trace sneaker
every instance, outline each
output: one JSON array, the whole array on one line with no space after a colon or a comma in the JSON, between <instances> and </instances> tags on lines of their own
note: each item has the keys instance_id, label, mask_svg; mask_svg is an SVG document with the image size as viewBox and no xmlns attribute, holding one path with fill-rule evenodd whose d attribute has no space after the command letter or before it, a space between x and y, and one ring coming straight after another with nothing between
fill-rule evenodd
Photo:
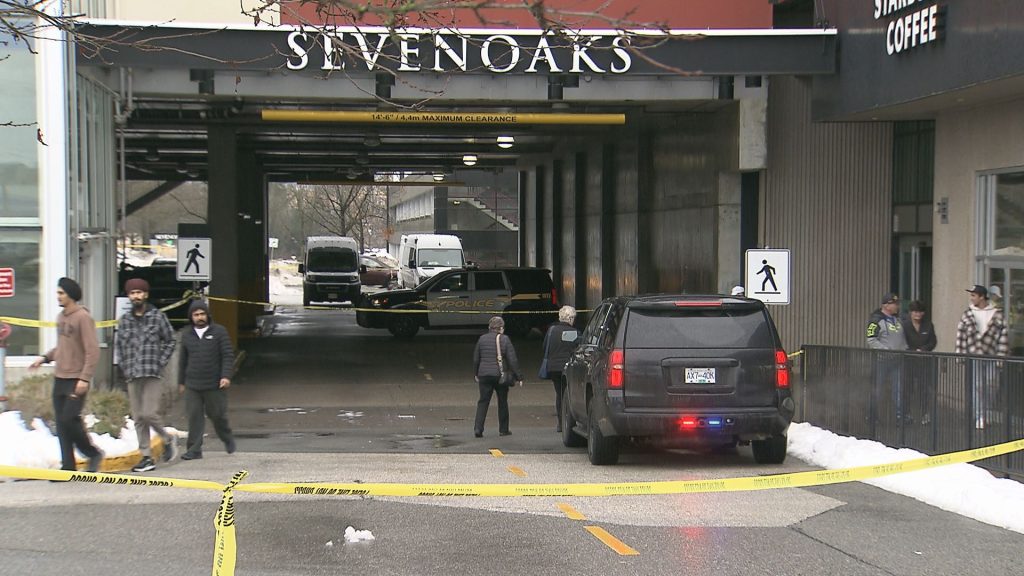
<instances>
[{"instance_id":1,"label":"sneaker","mask_svg":"<svg viewBox=\"0 0 1024 576\"><path fill-rule=\"evenodd\" d=\"M187 452L181 456L181 460L194 460L203 458L202 453L198 452Z\"/></svg>"},{"instance_id":2,"label":"sneaker","mask_svg":"<svg viewBox=\"0 0 1024 576\"><path fill-rule=\"evenodd\" d=\"M503 431L498 433L501 436L508 436L512 434L510 431Z\"/></svg>"},{"instance_id":3,"label":"sneaker","mask_svg":"<svg viewBox=\"0 0 1024 576\"><path fill-rule=\"evenodd\" d=\"M104 454L102 450L97 449L97 454L92 457L88 459L87 472L95 473L99 472L102 462L104 458Z\"/></svg>"},{"instance_id":4,"label":"sneaker","mask_svg":"<svg viewBox=\"0 0 1024 576\"><path fill-rule=\"evenodd\" d=\"M227 454L233 454L237 450L236 444L233 438L229 440L229 441L225 443L225 447Z\"/></svg>"},{"instance_id":5,"label":"sneaker","mask_svg":"<svg viewBox=\"0 0 1024 576\"><path fill-rule=\"evenodd\" d=\"M173 437L164 440L164 448L162 456L162 459L164 463L170 462L178 458L179 454L179 449L177 439Z\"/></svg>"},{"instance_id":6,"label":"sneaker","mask_svg":"<svg viewBox=\"0 0 1024 576\"><path fill-rule=\"evenodd\" d=\"M139 463L134 466L131 470L134 472L146 472L155 470L156 468L155 464L153 460L150 456L144 456Z\"/></svg>"}]
</instances>

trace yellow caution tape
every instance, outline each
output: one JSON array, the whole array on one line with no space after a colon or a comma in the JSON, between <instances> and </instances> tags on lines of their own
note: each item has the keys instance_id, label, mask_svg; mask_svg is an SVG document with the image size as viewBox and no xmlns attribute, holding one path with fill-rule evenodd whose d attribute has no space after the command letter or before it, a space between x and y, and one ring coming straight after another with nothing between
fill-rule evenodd
<instances>
[{"instance_id":1,"label":"yellow caution tape","mask_svg":"<svg viewBox=\"0 0 1024 576\"><path fill-rule=\"evenodd\" d=\"M235 518L234 513L233 490L241 480L249 473L243 470L234 475L228 485L224 488L221 503L214 521L216 532L212 576L231 576L234 574L236 559Z\"/></svg>"},{"instance_id":2,"label":"yellow caution tape","mask_svg":"<svg viewBox=\"0 0 1024 576\"><path fill-rule=\"evenodd\" d=\"M324 496L473 496L496 497L537 496L570 496L574 497L683 494L744 491L806 487L858 481L990 458L1024 449L1024 439L958 452L891 463L846 468L760 476L697 480L615 483L523 484L413 484L391 483L258 483L230 485L233 490L245 492ZM135 476L15 467L0 465L0 476L21 478L72 481L119 485L140 485L224 491L227 486L207 481Z\"/></svg>"},{"instance_id":3,"label":"yellow caution tape","mask_svg":"<svg viewBox=\"0 0 1024 576\"><path fill-rule=\"evenodd\" d=\"M21 318L4 316L0 316L0 322L26 327L39 328L55 328L58 324L54 321L33 320ZM191 291L187 291L182 299L159 309L164 312L185 304L191 300ZM96 328L111 328L117 326L118 319L112 320L95 321Z\"/></svg>"}]
</instances>

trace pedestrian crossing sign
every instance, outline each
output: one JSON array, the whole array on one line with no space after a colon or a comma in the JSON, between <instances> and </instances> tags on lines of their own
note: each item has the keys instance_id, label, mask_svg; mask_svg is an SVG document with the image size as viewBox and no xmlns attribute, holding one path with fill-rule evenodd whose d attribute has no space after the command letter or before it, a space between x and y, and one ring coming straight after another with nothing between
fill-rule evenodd
<instances>
[{"instance_id":1,"label":"pedestrian crossing sign","mask_svg":"<svg viewBox=\"0 0 1024 576\"><path fill-rule=\"evenodd\" d=\"M751 249L746 251L745 258L745 297L757 299L769 304L790 304L790 251L786 249Z\"/></svg>"},{"instance_id":2,"label":"pedestrian crossing sign","mask_svg":"<svg viewBox=\"0 0 1024 576\"><path fill-rule=\"evenodd\" d=\"M210 281L212 266L212 243L211 238L179 237L177 244L177 265L176 276L178 281Z\"/></svg>"}]
</instances>

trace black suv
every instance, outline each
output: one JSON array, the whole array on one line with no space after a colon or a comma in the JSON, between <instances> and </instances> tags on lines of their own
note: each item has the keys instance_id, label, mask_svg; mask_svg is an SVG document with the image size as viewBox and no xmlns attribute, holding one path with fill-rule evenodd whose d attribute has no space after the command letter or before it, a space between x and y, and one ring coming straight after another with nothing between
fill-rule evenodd
<instances>
[{"instance_id":1,"label":"black suv","mask_svg":"<svg viewBox=\"0 0 1024 576\"><path fill-rule=\"evenodd\" d=\"M357 323L364 328L386 328L396 337L412 337L422 328L430 329L486 327L491 316L500 315L504 318L507 333L514 336L526 335L534 326L542 329L557 320L558 305L549 269L519 267L488 269L451 269L438 274L426 280L414 289L388 291L365 295L357 311Z\"/></svg>"},{"instance_id":2,"label":"black suv","mask_svg":"<svg viewBox=\"0 0 1024 576\"><path fill-rule=\"evenodd\" d=\"M750 442L757 463L782 463L786 457L787 430L794 413L788 360L771 317L762 302L741 297L680 295L649 296L617 297L607 299L594 311L563 374L567 384L563 401L563 443L571 448L586 445L592 464L614 464L618 460L620 441L629 440L666 447L708 447L718 450L733 450L737 444Z\"/></svg>"}]
</instances>

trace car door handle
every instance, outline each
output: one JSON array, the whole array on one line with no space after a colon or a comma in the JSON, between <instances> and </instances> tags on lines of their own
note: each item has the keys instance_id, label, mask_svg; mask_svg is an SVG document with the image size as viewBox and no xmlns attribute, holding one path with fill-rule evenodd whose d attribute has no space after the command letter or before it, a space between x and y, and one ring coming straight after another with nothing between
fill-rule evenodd
<instances>
[{"instance_id":1,"label":"car door handle","mask_svg":"<svg viewBox=\"0 0 1024 576\"><path fill-rule=\"evenodd\" d=\"M438 298L441 300L464 299L466 299L469 297L465 295L461 295L463 296L442 296Z\"/></svg>"}]
</instances>

